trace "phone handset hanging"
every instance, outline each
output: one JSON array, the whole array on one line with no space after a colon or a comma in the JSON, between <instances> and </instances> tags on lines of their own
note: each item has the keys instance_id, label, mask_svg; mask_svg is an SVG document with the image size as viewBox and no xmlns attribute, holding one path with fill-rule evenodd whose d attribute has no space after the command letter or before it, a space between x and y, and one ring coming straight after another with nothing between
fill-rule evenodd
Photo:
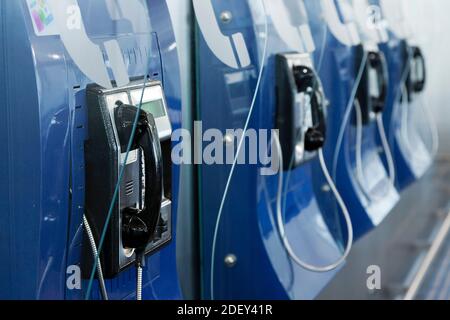
<instances>
[{"instance_id":1,"label":"phone handset hanging","mask_svg":"<svg viewBox=\"0 0 450 320\"><path fill-rule=\"evenodd\" d=\"M144 173L143 171L145 190L142 208L134 207L127 207L122 210L122 224L121 228L122 244L125 249L134 249L136 254L137 284L136 296L137 300L142 300L142 275L145 264L145 251L148 244L152 241L155 234L160 215L163 195L163 177L162 152L158 133L153 115L131 105L126 105L118 101L118 107L115 109L114 114L120 142L122 149L126 147L132 134L134 120L139 112L138 118L138 122L134 139L132 149L141 150L144 158Z\"/></svg>"},{"instance_id":2,"label":"phone handset hanging","mask_svg":"<svg viewBox=\"0 0 450 320\"><path fill-rule=\"evenodd\" d=\"M290 258L298 265L307 270L315 272L326 272L336 269L344 262L351 250L353 242L353 228L349 212L333 181L326 165L322 149L326 138L326 120L325 108L326 102L319 77L314 71L311 60L308 54L289 53L276 55L277 91L277 127L281 133L279 137L277 133L274 138L279 159L280 167L276 204L277 222L278 230L284 247ZM286 233L282 207L281 203L283 191L284 170L292 170L317 156L317 153L324 176L342 211L347 227L347 242L345 250L341 257L333 263L323 266L313 265L302 260L295 252Z\"/></svg>"},{"instance_id":3,"label":"phone handset hanging","mask_svg":"<svg viewBox=\"0 0 450 320\"><path fill-rule=\"evenodd\" d=\"M373 118L373 115L377 115L383 112L385 108L388 91L389 78L386 59L383 53L375 50L366 52L364 46L359 46L356 62L356 66L360 66L366 54L367 59L362 78L358 86L357 99L362 109L363 124L366 125L370 123Z\"/></svg>"},{"instance_id":4,"label":"phone handset hanging","mask_svg":"<svg viewBox=\"0 0 450 320\"><path fill-rule=\"evenodd\" d=\"M369 124L375 119L381 141L388 165L389 175L389 180L393 185L395 182L396 171L392 154L384 127L383 118L383 112L385 109L388 93L389 77L387 66L387 62L383 53L377 50L372 50L366 51L363 45L358 48L358 53L356 64L360 69L363 65L363 71L361 79L358 86L357 95L354 104L356 119L355 123L357 132L356 147L356 163L359 183L363 186L367 184L362 166L362 141L363 127ZM373 195L369 198L374 198L379 199Z\"/></svg>"},{"instance_id":5,"label":"phone handset hanging","mask_svg":"<svg viewBox=\"0 0 450 320\"><path fill-rule=\"evenodd\" d=\"M85 144L86 174L86 212L95 240L103 245L99 254L106 280L112 278L141 258L143 254L150 254L160 249L171 240L171 180L170 137L172 132L165 95L160 82L147 82L144 87L137 81L129 86L108 90L95 85L89 86L87 92L89 136ZM92 278L92 260L90 252L85 252L83 262L84 277Z\"/></svg>"},{"instance_id":6,"label":"phone handset hanging","mask_svg":"<svg viewBox=\"0 0 450 320\"><path fill-rule=\"evenodd\" d=\"M378 86L378 95L372 96L372 109L375 115L378 130L381 141L388 165L389 180L393 186L395 184L396 174L394 159L384 126L383 117L383 112L384 112L388 95L389 75L386 58L382 52L376 51L368 53L368 64L374 71L376 75L376 80L371 80Z\"/></svg>"},{"instance_id":7,"label":"phone handset hanging","mask_svg":"<svg viewBox=\"0 0 450 320\"><path fill-rule=\"evenodd\" d=\"M412 55L415 66L416 75L414 83L414 91L417 92L422 92L425 88L427 77L426 63L425 58L422 51L419 47L413 47L412 50Z\"/></svg>"},{"instance_id":8,"label":"phone handset hanging","mask_svg":"<svg viewBox=\"0 0 450 320\"><path fill-rule=\"evenodd\" d=\"M425 58L421 49L417 46L413 46L407 49L411 50L408 55L409 58L407 62L410 64L407 79L407 85L409 102L412 102L414 94L422 93L425 89L427 77L426 62Z\"/></svg>"},{"instance_id":9,"label":"phone handset hanging","mask_svg":"<svg viewBox=\"0 0 450 320\"><path fill-rule=\"evenodd\" d=\"M155 233L156 228L160 215L163 193L162 152L154 118L152 114L141 110L132 149L142 151L144 160L145 193L142 209L135 207L127 207L122 210L122 243L125 248L134 249L138 252L143 252ZM120 101L115 111L115 121L122 150L126 149L132 130L134 120L138 111L137 107L124 104Z\"/></svg>"},{"instance_id":10,"label":"phone handset hanging","mask_svg":"<svg viewBox=\"0 0 450 320\"><path fill-rule=\"evenodd\" d=\"M318 82L318 78L312 68L308 54L287 53L277 55L276 60L277 104L277 121L276 126L280 132L280 140L284 156L284 167L290 170L297 167L316 156L316 151L324 145L326 136L325 115L322 87ZM312 107L304 107L309 104Z\"/></svg>"}]
</instances>

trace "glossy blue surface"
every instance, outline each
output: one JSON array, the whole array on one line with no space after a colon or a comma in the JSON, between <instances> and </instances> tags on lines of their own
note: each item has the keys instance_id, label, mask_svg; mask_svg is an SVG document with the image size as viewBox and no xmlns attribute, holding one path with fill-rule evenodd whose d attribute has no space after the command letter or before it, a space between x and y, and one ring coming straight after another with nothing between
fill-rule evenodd
<instances>
[{"instance_id":1,"label":"glossy blue surface","mask_svg":"<svg viewBox=\"0 0 450 320\"><path fill-rule=\"evenodd\" d=\"M1 1L0 6L2 48L8 48L0 52L1 73L0 91L6 102L1 106L0 146L3 156L0 166L2 178L0 182L0 251L3 255L0 265L0 299L80 299L84 297L85 281L80 290L66 288L67 267L80 264L83 227L81 221L84 203L84 141L88 134L86 118L85 87L93 82L82 73L64 47L58 35L38 36L34 32L30 15L25 1ZM180 81L176 47L167 7L164 0L143 1L142 5L147 6L152 28L145 33L133 34L130 21L112 20L107 14L105 1L78 0L81 15L88 35L95 44L113 39L117 40L123 52L130 77L139 77L149 73L153 80L162 80L168 102L173 129L180 128L181 122ZM175 257L175 240L158 252L147 259L148 268L144 272L143 299L180 299ZM111 299L122 299L133 298L135 294L135 268L129 268L115 279L106 281ZM178 167L173 167L173 220L175 230L179 172ZM98 290L95 286L93 297L99 298ZM145 70L149 60L149 70Z\"/></svg>"},{"instance_id":2,"label":"glossy blue surface","mask_svg":"<svg viewBox=\"0 0 450 320\"><path fill-rule=\"evenodd\" d=\"M323 82L325 93L330 103L328 110L327 144L324 149L327 164L335 178L337 186L350 212L353 224L355 240L359 239L378 225L388 214L398 201L399 196L396 190L391 184L378 150L377 141L378 133L375 121L363 127L362 152L362 170L365 178L363 182L358 181L355 155L356 128L354 124L355 115L354 108L347 127L338 160L337 171L333 171L333 159L339 132L360 65L357 61L357 46L348 46L339 41L322 18L321 1L311 0L304 0L310 17L310 24L316 41L316 60L323 52L323 61L320 73ZM315 187L318 195L325 182L320 173L320 169L316 165L314 173ZM323 193L319 203L329 203L334 201L329 195ZM333 2L337 6L339 18L343 21L338 1ZM346 229L336 231L345 235Z\"/></svg>"},{"instance_id":3,"label":"glossy blue surface","mask_svg":"<svg viewBox=\"0 0 450 320\"><path fill-rule=\"evenodd\" d=\"M337 272L313 273L297 266L287 255L283 247L276 227L275 204L278 176L261 176L259 165L236 165L224 206L223 214L218 233L215 261L214 292L210 291L211 271L211 256L214 230L221 201L231 169L229 165L202 165L199 174L200 189L202 294L203 298L228 299L313 299ZM248 46L251 62L250 67L234 69L221 62L209 48L201 31L197 27L198 119L203 121L203 129L216 128L223 132L228 129L243 129L249 112L261 64L265 67L260 88L248 128L261 129L273 129L275 122L275 85L274 58L277 53L298 51L299 43L286 43L275 26L273 19L289 20L289 16L271 15L274 11L268 10L267 58L263 60L263 49L265 40L264 11L260 1L231 0L227 1L211 0L222 34L229 35L241 32ZM336 243L324 220L331 214L330 221L335 221L332 206L324 206L323 216L313 190L312 168L317 159L291 171L291 177L284 187L283 199L286 203L285 217L287 234L294 248L300 257L310 263L322 266L336 261L341 256L341 249ZM223 263L227 254L234 254L238 260L232 269ZM220 14L225 11L231 12L233 19L227 23L220 23ZM276 1L273 6L284 7L288 1Z\"/></svg>"},{"instance_id":4,"label":"glossy blue surface","mask_svg":"<svg viewBox=\"0 0 450 320\"><path fill-rule=\"evenodd\" d=\"M401 102L402 90L402 84L405 78L405 68L407 67L408 49L409 44L407 40L401 39L393 32L389 29L389 42L385 44L380 45L380 49L384 52L388 63L390 80L388 94L388 98L384 115L384 120L385 126L394 157L394 161L396 166L396 186L399 190L403 190L409 186L422 176L432 164L432 157L429 152L429 148L425 145L415 126L411 124L411 116L420 107L418 104L419 97L415 95L413 102L404 104ZM371 0L371 4L378 5L380 4L379 0Z\"/></svg>"}]
</instances>

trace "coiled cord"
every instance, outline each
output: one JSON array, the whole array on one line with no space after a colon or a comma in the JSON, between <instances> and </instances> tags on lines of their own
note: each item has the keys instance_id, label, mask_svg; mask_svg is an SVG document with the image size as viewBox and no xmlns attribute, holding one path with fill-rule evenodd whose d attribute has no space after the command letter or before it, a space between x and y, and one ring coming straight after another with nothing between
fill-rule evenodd
<instances>
[{"instance_id":1,"label":"coiled cord","mask_svg":"<svg viewBox=\"0 0 450 320\"><path fill-rule=\"evenodd\" d=\"M120 189L121 183L125 174L125 170L133 144L134 139L136 135L139 117L141 113L143 100L148 77L146 76L144 79L140 100L134 121L129 141L128 140L127 148L123 162L119 172L119 174L112 198L103 228L98 246L98 251L96 257L93 264L89 280L86 293L85 300L89 300L91 292L94 279L95 271L97 269L98 261L99 256L102 250L109 224L111 220L115 205L118 200ZM148 71L148 64L146 69Z\"/></svg>"},{"instance_id":2,"label":"coiled cord","mask_svg":"<svg viewBox=\"0 0 450 320\"><path fill-rule=\"evenodd\" d=\"M405 68L401 77L401 80L398 92L395 101L401 101L400 107L402 108L401 111L401 134L403 138L406 143L406 147L410 150L411 154L416 155L410 141L409 136L409 117L410 107L408 104L408 94L406 86L406 82L408 78L409 73L411 70L411 64L406 62ZM423 95L421 95L420 100L420 105L426 117L428 122L432 140L432 144L430 152L434 158L439 150L439 133L438 129L437 124L429 109L427 109L423 100ZM408 49L408 54L406 59L408 62L411 57L411 53Z\"/></svg>"},{"instance_id":3,"label":"coiled cord","mask_svg":"<svg viewBox=\"0 0 450 320\"><path fill-rule=\"evenodd\" d=\"M143 278L143 270L142 266L138 265L136 269L137 273L137 277L136 292L136 299L137 301L141 301L142 300L142 296Z\"/></svg>"},{"instance_id":4,"label":"coiled cord","mask_svg":"<svg viewBox=\"0 0 450 320\"><path fill-rule=\"evenodd\" d=\"M94 259L98 259L97 266L97 272L100 289L103 300L109 300L108 295L103 274L101 262L99 256L98 258L98 253L97 248L93 234L88 221L85 215L83 215L83 224L87 234L90 243L93 256Z\"/></svg>"},{"instance_id":5,"label":"coiled cord","mask_svg":"<svg viewBox=\"0 0 450 320\"><path fill-rule=\"evenodd\" d=\"M351 251L353 243L353 226L349 212L344 202L333 181L326 165L322 149L318 150L320 164L325 177L342 211L347 226L348 234L347 244L343 255L334 263L324 266L316 266L305 262L297 256L291 245L286 233L281 205L281 200L282 196L284 173L282 148L279 139L278 134L274 132L274 136L278 154L280 165L280 171L278 181L278 186L276 204L277 220L278 230L284 246L285 250L296 264L305 269L314 272L322 273L331 271L339 267L346 259Z\"/></svg>"},{"instance_id":6,"label":"coiled cord","mask_svg":"<svg viewBox=\"0 0 450 320\"><path fill-rule=\"evenodd\" d=\"M322 69L323 63L325 57L325 53L327 46L326 46L329 33L328 30L328 26L326 22L325 21L324 26L321 47L321 51L320 51L318 63L317 62L316 74L319 75ZM317 77L315 81L314 80L314 85L311 91L312 92L316 92L316 91L320 85L321 87L321 82L320 82ZM287 176L286 180L286 184L284 192L286 193L288 188L291 177L291 170L289 170ZM291 169L294 164L295 160L295 155L293 155L290 161L289 169ZM285 210L286 206L286 197L283 203L283 211ZM300 132L296 139L299 139L301 134L304 134Z\"/></svg>"}]
</instances>

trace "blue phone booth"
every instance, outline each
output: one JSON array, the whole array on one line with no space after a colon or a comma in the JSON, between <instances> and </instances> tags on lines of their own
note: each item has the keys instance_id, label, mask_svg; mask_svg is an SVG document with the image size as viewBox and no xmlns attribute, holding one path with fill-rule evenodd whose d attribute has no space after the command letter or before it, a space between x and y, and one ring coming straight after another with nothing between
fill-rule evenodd
<instances>
[{"instance_id":1,"label":"blue phone booth","mask_svg":"<svg viewBox=\"0 0 450 320\"><path fill-rule=\"evenodd\" d=\"M427 111L420 108L426 108L427 106L420 105L422 92L425 88L426 72L426 62L419 47L415 46L411 31L405 18L401 1L376 1L372 0L371 3L379 7L382 14L383 21L386 25L389 33L389 42L385 43L380 46L386 57L389 67L390 86L384 119L389 141L394 155L397 175L396 183L398 190L403 190L422 177L431 165L433 158L432 150L425 142L413 120L413 113Z\"/></svg>"},{"instance_id":2,"label":"blue phone booth","mask_svg":"<svg viewBox=\"0 0 450 320\"><path fill-rule=\"evenodd\" d=\"M199 167L202 293L204 299L313 299L339 270L339 265L327 271L313 272L299 265L288 251L280 233L279 219L281 215L283 231L293 253L307 264L326 266L342 257L342 247L326 224L339 228L340 221L334 215L334 203L327 207L319 204L313 186L313 167L318 160L317 151L325 138L325 122L324 97L313 59L315 46L308 23L308 16L302 1L243 1L193 0L197 23L197 50L196 54L198 118L207 138L204 144L206 151L211 140L218 140L215 154L230 151L236 155L241 141L246 141L241 150L248 162L236 163L204 163ZM268 146L268 155L272 154L272 162L252 161L251 143L258 140L259 146ZM245 134L245 140L230 134L230 130L238 129ZM279 129L279 151L272 130ZM283 164L282 181L275 164ZM261 137L260 130L268 129L268 134ZM220 133L226 134L222 139Z\"/></svg>"},{"instance_id":3,"label":"blue phone booth","mask_svg":"<svg viewBox=\"0 0 450 320\"><path fill-rule=\"evenodd\" d=\"M320 73L326 94L330 104L328 108L328 139L324 150L327 163L331 170L336 183L348 207L352 218L355 241L380 224L399 200L399 196L388 171L384 166L380 149L377 144L378 132L377 119L384 109L387 81L383 55L377 47L377 42L363 32L356 13L358 2L326 0L305 0L307 9L310 14L311 27L317 44L316 57L320 65ZM327 193L322 191L321 203L332 203L335 201ZM317 194L323 187L324 179L315 179ZM317 169L314 177L320 177Z\"/></svg>"},{"instance_id":4,"label":"blue phone booth","mask_svg":"<svg viewBox=\"0 0 450 320\"><path fill-rule=\"evenodd\" d=\"M136 295L136 272L134 266L133 239L129 239L130 222L139 216L148 227L140 240L145 240L146 267L143 272L142 299L176 299L181 297L176 269L175 246L179 168L172 165L166 151L170 148L170 133L181 126L180 82L176 46L169 13L164 0L38 0L0 1L0 33L2 37L0 91L5 100L0 111L0 146L4 154L0 166L0 227L2 260L0 264L0 299L85 299L94 258L83 224L83 215L87 218L95 242L99 245L109 208L112 214L100 257L109 299L134 299ZM137 117L129 118L130 114L138 115L141 110L134 142L128 130ZM100 291L95 279L90 298L100 299ZM114 203L112 194L117 187L119 195ZM159 190L159 194L148 188L149 184ZM131 142L126 163L127 143Z\"/></svg>"}]
</instances>

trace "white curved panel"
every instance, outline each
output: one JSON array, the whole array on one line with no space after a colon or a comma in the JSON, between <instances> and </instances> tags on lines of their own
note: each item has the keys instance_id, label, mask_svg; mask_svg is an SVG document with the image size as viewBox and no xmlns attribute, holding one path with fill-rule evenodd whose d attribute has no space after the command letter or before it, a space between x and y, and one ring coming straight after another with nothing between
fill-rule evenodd
<instances>
[{"instance_id":1,"label":"white curved panel","mask_svg":"<svg viewBox=\"0 0 450 320\"><path fill-rule=\"evenodd\" d=\"M310 53L314 51L315 47L308 21L307 14L303 1L295 0L279 0L281 1L265 0L267 10L272 18L273 25L279 36L288 47L300 53Z\"/></svg>"},{"instance_id":2,"label":"white curved panel","mask_svg":"<svg viewBox=\"0 0 450 320\"><path fill-rule=\"evenodd\" d=\"M66 49L76 65L89 79L106 88L112 88L112 86L100 47L92 42L87 35L77 0L48 0L52 9L61 39Z\"/></svg>"},{"instance_id":3,"label":"white curved panel","mask_svg":"<svg viewBox=\"0 0 450 320\"><path fill-rule=\"evenodd\" d=\"M231 37L226 36L221 32L214 10L211 0L193 0L194 11L196 16L197 22L208 46L218 59L230 67L237 69L239 68L238 58L242 67L247 67L251 62L249 56L248 50L244 41L243 35L240 33L235 34ZM234 56L233 43L234 42L237 52L238 57Z\"/></svg>"},{"instance_id":4,"label":"white curved panel","mask_svg":"<svg viewBox=\"0 0 450 320\"><path fill-rule=\"evenodd\" d=\"M147 5L140 0L105 0L106 4L109 14L113 20L126 19L132 24L134 33L146 33L150 32L151 28L150 21L148 14L147 15L148 10Z\"/></svg>"},{"instance_id":5,"label":"white curved panel","mask_svg":"<svg viewBox=\"0 0 450 320\"><path fill-rule=\"evenodd\" d=\"M363 39L363 41L367 41L375 43L384 43L388 41L387 22L383 18L381 8L377 6L369 4L368 0L352 0L352 4L354 9L355 17L359 29Z\"/></svg>"},{"instance_id":6,"label":"white curved panel","mask_svg":"<svg viewBox=\"0 0 450 320\"><path fill-rule=\"evenodd\" d=\"M335 4L335 0L320 0L323 13L325 19L327 23L332 34L342 43L348 46L352 46L359 45L361 42L356 24L352 6L348 1L344 0L338 0L337 3L338 3L344 19L343 23L339 16L338 9Z\"/></svg>"},{"instance_id":7,"label":"white curved panel","mask_svg":"<svg viewBox=\"0 0 450 320\"><path fill-rule=\"evenodd\" d=\"M380 0L380 3L383 14L386 18L389 28L398 38L403 39L407 39L412 36L412 32L405 15L405 11L404 4L403 0Z\"/></svg>"}]
</instances>

